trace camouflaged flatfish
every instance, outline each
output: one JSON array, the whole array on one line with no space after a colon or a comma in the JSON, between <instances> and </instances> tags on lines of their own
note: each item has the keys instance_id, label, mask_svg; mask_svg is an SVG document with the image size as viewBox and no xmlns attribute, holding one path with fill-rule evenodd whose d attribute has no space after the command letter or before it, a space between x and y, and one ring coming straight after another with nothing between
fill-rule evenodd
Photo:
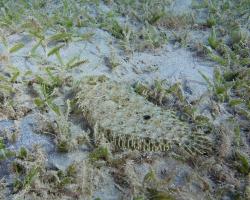
<instances>
[{"instance_id":1,"label":"camouflaged flatfish","mask_svg":"<svg viewBox=\"0 0 250 200\"><path fill-rule=\"evenodd\" d=\"M96 143L105 141L117 148L124 149L136 149L140 151L166 151L175 146L180 146L185 148L189 151L203 153L204 149L203 144L207 142L204 136L196 133L194 134L190 129L189 124L179 120L174 111L163 109L148 101L143 97L134 92L133 88L125 84L113 81L104 76L92 76L90 77L85 77L78 86L77 100L79 106L82 111L85 118L94 130L94 139Z\"/></svg>"}]
</instances>

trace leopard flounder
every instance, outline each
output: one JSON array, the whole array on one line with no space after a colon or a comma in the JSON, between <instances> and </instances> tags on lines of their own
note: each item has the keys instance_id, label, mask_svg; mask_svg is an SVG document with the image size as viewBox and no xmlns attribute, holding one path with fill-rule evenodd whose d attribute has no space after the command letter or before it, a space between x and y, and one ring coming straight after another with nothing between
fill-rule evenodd
<instances>
[{"instance_id":1,"label":"leopard flounder","mask_svg":"<svg viewBox=\"0 0 250 200\"><path fill-rule=\"evenodd\" d=\"M96 143L106 141L116 148L125 149L136 149L140 151L167 151L174 146L177 147L183 147L190 152L194 152L203 153L206 149L203 148L208 140L203 134L194 133L192 132L188 123L179 120L174 111L161 108L148 101L143 97L134 92L133 88L124 84L111 80L105 76L91 76L83 78L78 87L77 99L78 104L90 126L94 128L94 139ZM189 141L193 139L194 141Z\"/></svg>"}]
</instances>

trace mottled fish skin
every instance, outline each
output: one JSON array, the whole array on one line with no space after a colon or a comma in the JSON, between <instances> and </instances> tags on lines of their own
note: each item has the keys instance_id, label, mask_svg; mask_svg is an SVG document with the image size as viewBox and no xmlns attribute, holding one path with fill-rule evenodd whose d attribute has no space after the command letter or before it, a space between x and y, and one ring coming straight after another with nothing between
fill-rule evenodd
<instances>
[{"instance_id":1,"label":"mottled fish skin","mask_svg":"<svg viewBox=\"0 0 250 200\"><path fill-rule=\"evenodd\" d=\"M143 151L162 152L169 151L173 146L177 147L181 147L189 153L195 152L201 154L203 154L206 149L206 144L208 144L208 139L199 134L199 140L194 139L197 134L192 132L188 124L179 120L175 113L171 110L162 109L162 108L148 101L143 97L135 93L133 89L123 84L109 79L105 76L90 76L84 78L78 86L77 100L78 104L90 126L94 127L94 140L96 144L104 142L110 143L114 148L121 149L127 149ZM189 142L191 138L195 143Z\"/></svg>"}]
</instances>

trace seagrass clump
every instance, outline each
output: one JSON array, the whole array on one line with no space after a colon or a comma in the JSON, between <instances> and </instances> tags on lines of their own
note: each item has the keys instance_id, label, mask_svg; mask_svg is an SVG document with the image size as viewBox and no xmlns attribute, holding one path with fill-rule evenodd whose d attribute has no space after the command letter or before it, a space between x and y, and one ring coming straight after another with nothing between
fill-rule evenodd
<instances>
[{"instance_id":1,"label":"seagrass clump","mask_svg":"<svg viewBox=\"0 0 250 200\"><path fill-rule=\"evenodd\" d=\"M108 142L117 149L136 149L140 151L162 151L164 152L175 146L183 147L186 151L203 153L206 148L203 144L207 144L207 138L203 136L192 133L188 124L179 120L175 113L170 110L165 110L148 101L143 97L135 93L131 87L111 80L104 76L92 76L84 78L79 85L77 96L78 104L90 126L94 128L94 134L93 138L96 143ZM193 138L195 142L189 141Z\"/></svg>"}]
</instances>

